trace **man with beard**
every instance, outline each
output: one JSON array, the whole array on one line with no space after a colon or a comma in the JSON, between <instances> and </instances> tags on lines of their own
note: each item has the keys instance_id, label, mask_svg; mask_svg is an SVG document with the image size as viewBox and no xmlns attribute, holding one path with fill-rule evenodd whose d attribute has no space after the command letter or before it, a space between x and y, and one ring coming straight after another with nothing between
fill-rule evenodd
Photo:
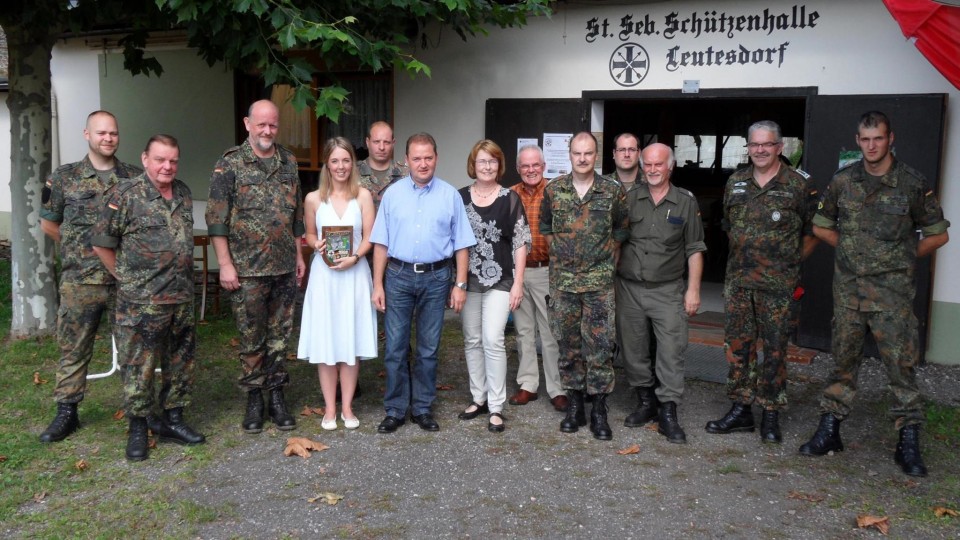
<instances>
[{"instance_id":1,"label":"man with beard","mask_svg":"<svg viewBox=\"0 0 960 540\"><path fill-rule=\"evenodd\" d=\"M689 191L672 185L670 181L674 164L672 148L660 143L654 143L643 150L642 159L645 184L632 189L627 198L630 225L629 238L624 242L619 267L616 293L623 346L622 356L627 369L627 381L641 396L655 393L656 399L651 401L650 419L655 409L658 420L658 432L674 443L686 443L685 434L678 421L677 407L684 390L684 356L688 341L688 317L695 315L700 305L700 288L703 266L704 234L696 198ZM650 357L648 322L651 322L657 345L655 369ZM686 267L689 271L688 282L684 284L683 275ZM654 390L654 370L660 385Z\"/></svg>"},{"instance_id":2,"label":"man with beard","mask_svg":"<svg viewBox=\"0 0 960 540\"><path fill-rule=\"evenodd\" d=\"M284 361L293 322L293 313L298 284L305 272L305 263L299 247L299 238L305 231L303 220L303 203L296 159L290 151L275 142L279 120L279 109L267 99L252 104L244 121L249 136L241 145L227 150L216 165L213 172L205 217L218 260L221 286L233 295L232 309L240 335L240 361L243 374L238 383L247 391L247 405L241 428L248 433L260 433L263 428L263 390L269 391L268 409L271 419L279 430L293 430L297 424L285 405L283 388L289 381Z\"/></svg>"},{"instance_id":3,"label":"man with beard","mask_svg":"<svg viewBox=\"0 0 960 540\"><path fill-rule=\"evenodd\" d=\"M54 396L57 403L57 414L49 426L40 436L41 442L56 442L64 439L79 427L78 405L83 399L86 388L87 368L92 357L94 340L104 313L111 322L115 290L115 280L95 254L91 245L91 229L99 217L102 193L120 181L140 174L140 169L114 158L120 141L116 117L107 111L95 111L88 116L83 134L89 145L87 156L82 161L61 166L47 178L42 193L42 208L40 214L40 226L44 233L59 244L61 267L59 288L60 302L57 326L57 336L61 355L57 369Z\"/></svg>"},{"instance_id":4,"label":"man with beard","mask_svg":"<svg viewBox=\"0 0 960 540\"><path fill-rule=\"evenodd\" d=\"M907 475L924 477L928 474L920 453L919 435L924 416L922 397L917 386L914 369L919 357L918 322L913 311L915 288L914 274L918 258L928 256L948 242L948 223L936 197L921 173L895 158L892 152L894 136L889 119L882 112L870 111L860 117L856 139L863 155L861 160L839 170L826 190L813 221L813 232L818 238L835 247L833 341L832 347L836 368L821 397L819 426L812 438L798 450L802 455L817 456L844 449L839 432L840 423L850 412L855 395L865 335L868 329L874 336L881 360L885 365L894 399L890 412L900 436L893 459ZM915 231L919 229L923 235L919 241Z\"/></svg>"}]
</instances>

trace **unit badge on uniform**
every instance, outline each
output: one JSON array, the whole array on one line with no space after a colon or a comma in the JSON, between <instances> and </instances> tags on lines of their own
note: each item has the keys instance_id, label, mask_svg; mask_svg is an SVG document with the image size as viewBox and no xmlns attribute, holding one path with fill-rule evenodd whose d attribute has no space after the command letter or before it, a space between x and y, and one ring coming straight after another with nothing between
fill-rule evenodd
<instances>
[{"instance_id":1,"label":"unit badge on uniform","mask_svg":"<svg viewBox=\"0 0 960 540\"><path fill-rule=\"evenodd\" d=\"M775 222L777 222L781 220L781 213L778 211L774 211L771 216L772 220Z\"/></svg>"}]
</instances>

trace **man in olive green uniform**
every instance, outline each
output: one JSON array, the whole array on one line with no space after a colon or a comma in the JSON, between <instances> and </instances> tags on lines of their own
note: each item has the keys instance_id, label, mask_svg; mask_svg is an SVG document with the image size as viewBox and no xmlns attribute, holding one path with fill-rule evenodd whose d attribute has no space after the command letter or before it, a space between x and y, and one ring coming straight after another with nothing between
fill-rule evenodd
<instances>
[{"instance_id":1,"label":"man in olive green uniform","mask_svg":"<svg viewBox=\"0 0 960 540\"><path fill-rule=\"evenodd\" d=\"M719 420L708 422L705 429L708 433L725 434L737 431L755 431L752 404L755 400L762 409L761 440L767 443L780 443L779 412L787 403L786 385L787 381L786 354L791 323L793 293L799 281L801 262L817 243L809 227L813 211L810 195L816 193L805 176L781 162L779 158L783 148L781 128L773 121L761 121L749 126L747 147L751 165L734 172L728 180L723 196L724 224L728 234L730 247L725 282L725 352L729 365L728 394L733 403L729 412ZM763 341L763 362L758 365L756 346L758 338Z\"/></svg>"},{"instance_id":2,"label":"man in olive green uniform","mask_svg":"<svg viewBox=\"0 0 960 540\"><path fill-rule=\"evenodd\" d=\"M89 145L88 154L82 161L61 166L48 177L42 191L41 228L47 236L59 243L61 268L59 288L60 302L57 327L57 336L61 355L57 369L54 396L57 403L57 414L49 426L40 436L41 442L56 442L64 439L79 427L78 404L83 400L86 388L87 368L92 357L94 341L101 320L106 312L108 321L112 320L112 307L115 294L115 281L96 256L90 243L92 226L99 217L102 193L119 181L140 174L140 169L114 158L120 141L116 118L108 111L95 111L88 116L83 134Z\"/></svg>"},{"instance_id":3,"label":"man in olive green uniform","mask_svg":"<svg viewBox=\"0 0 960 540\"><path fill-rule=\"evenodd\" d=\"M196 344L193 305L193 206L189 186L174 178L178 169L179 149L176 139L167 135L156 135L149 140L142 156L143 174L112 187L104 195L106 204L93 231L92 243L98 256L119 284L114 328L122 369L126 414L130 423L126 455L132 462L148 458L147 423L162 439L182 444L202 444L206 438L184 423L182 411L189 402ZM155 370L160 367L162 381L158 400L154 396ZM152 415L156 401L164 411L162 419Z\"/></svg>"},{"instance_id":4,"label":"man in olive green uniform","mask_svg":"<svg viewBox=\"0 0 960 540\"><path fill-rule=\"evenodd\" d=\"M613 437L608 424L606 398L615 385L611 355L614 321L613 275L620 244L628 235L624 189L617 182L596 174L597 141L590 132L580 132L570 140L570 157L573 173L554 178L545 188L541 205L539 227L549 246L550 256L548 316L560 350L559 368L562 385L569 397L567 413L560 427L560 431L570 433L585 425L584 392L592 395L591 430L595 438L606 441Z\"/></svg>"},{"instance_id":5,"label":"man in olive green uniform","mask_svg":"<svg viewBox=\"0 0 960 540\"><path fill-rule=\"evenodd\" d=\"M695 314L700 307L700 288L703 266L704 234L696 198L689 191L672 185L670 179L674 164L673 152L667 145L655 143L643 149L642 160L646 184L634 188L627 196L630 228L629 237L624 243L618 268L617 311L628 383L637 390L647 407L642 411L645 422L658 417L658 431L674 443L686 443L685 434L678 422L676 407L684 390L684 356L688 340L687 318ZM648 321L652 322L657 344L655 369L660 385L654 390L654 371L650 358ZM689 268L688 282L685 287L683 276L685 267Z\"/></svg>"},{"instance_id":6,"label":"man in olive green uniform","mask_svg":"<svg viewBox=\"0 0 960 540\"><path fill-rule=\"evenodd\" d=\"M387 122L378 121L371 124L365 143L369 153L368 157L357 164L360 176L360 185L370 191L373 197L375 209L379 209L380 202L386 189L397 180L408 175L408 169L403 162L393 162L394 154L395 140L392 128Z\"/></svg>"},{"instance_id":7,"label":"man in olive green uniform","mask_svg":"<svg viewBox=\"0 0 960 540\"><path fill-rule=\"evenodd\" d=\"M636 185L643 183L643 177L640 171L639 157L640 157L639 139L631 133L622 133L614 138L614 145L613 154L615 166L615 170L605 176L620 183L627 193Z\"/></svg>"},{"instance_id":8,"label":"man in olive green uniform","mask_svg":"<svg viewBox=\"0 0 960 540\"><path fill-rule=\"evenodd\" d=\"M247 405L242 426L247 433L261 433L263 426L263 389L270 391L269 414L279 430L293 430L296 426L295 419L287 410L282 389L290 380L283 363L293 323L293 312L299 281L303 278L305 266L299 246L299 238L305 231L303 220L303 204L296 160L290 151L275 143L279 120L279 110L271 101L261 100L252 104L244 121L249 137L239 146L228 149L217 163L212 176L205 218L218 260L221 287L231 292L233 313L240 335L240 361L243 373L238 383L247 391Z\"/></svg>"},{"instance_id":9,"label":"man in olive green uniform","mask_svg":"<svg viewBox=\"0 0 960 540\"><path fill-rule=\"evenodd\" d=\"M915 292L914 274L917 258L927 256L948 242L948 223L937 200L922 174L895 158L891 151L895 137L889 120L882 112L870 111L860 118L856 140L864 156L861 160L839 170L826 190L813 221L813 232L818 238L835 247L833 342L832 347L836 368L822 396L820 404L821 419L816 434L798 450L804 455L818 456L843 449L838 425L850 412L855 393L865 334L868 329L874 336L881 359L885 365L894 399L890 413L900 434L894 458L908 476L926 476L927 472L920 453L919 431L924 418L921 395L916 384L914 368L919 356L918 322L912 309ZM919 242L916 233L917 228L923 233Z\"/></svg>"}]
</instances>

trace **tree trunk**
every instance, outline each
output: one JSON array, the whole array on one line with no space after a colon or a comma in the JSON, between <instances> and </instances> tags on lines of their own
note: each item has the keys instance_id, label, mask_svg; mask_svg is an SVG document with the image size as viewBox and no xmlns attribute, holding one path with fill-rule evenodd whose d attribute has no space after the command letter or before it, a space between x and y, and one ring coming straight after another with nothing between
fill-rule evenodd
<instances>
[{"instance_id":1,"label":"tree trunk","mask_svg":"<svg viewBox=\"0 0 960 540\"><path fill-rule=\"evenodd\" d=\"M56 281L54 273L55 244L43 234L39 226L39 212L41 208L41 190L46 177L51 172L51 79L50 64L53 41L31 39L27 32L15 25L5 27L10 61L8 104L11 127L11 206L12 312L11 337L18 338L54 333L56 325L58 301Z\"/></svg>"}]
</instances>

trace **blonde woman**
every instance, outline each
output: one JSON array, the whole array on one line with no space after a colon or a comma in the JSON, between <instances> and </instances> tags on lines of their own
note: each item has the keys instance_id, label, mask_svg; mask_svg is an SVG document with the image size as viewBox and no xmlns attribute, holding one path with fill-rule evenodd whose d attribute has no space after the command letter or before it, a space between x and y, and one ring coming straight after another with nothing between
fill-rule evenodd
<instances>
[{"instance_id":1,"label":"blonde woman","mask_svg":"<svg viewBox=\"0 0 960 540\"><path fill-rule=\"evenodd\" d=\"M351 409L359 372L359 361L377 357L377 327L374 307L371 301L372 280L369 266L364 258L372 248L369 238L375 216L373 201L369 191L359 186L359 178L353 146L346 138L338 137L327 140L323 150L324 167L321 172L318 190L307 194L304 205L307 243L316 250L311 266L308 288L305 294L300 334L298 357L318 366L318 374L326 410L320 426L325 430L337 429L336 408L336 391L339 380L341 394L341 419L347 429L358 429L359 421ZM353 230L351 253L337 260L333 266L328 266L321 257L327 244L320 234L323 226L350 226Z\"/></svg>"}]
</instances>

